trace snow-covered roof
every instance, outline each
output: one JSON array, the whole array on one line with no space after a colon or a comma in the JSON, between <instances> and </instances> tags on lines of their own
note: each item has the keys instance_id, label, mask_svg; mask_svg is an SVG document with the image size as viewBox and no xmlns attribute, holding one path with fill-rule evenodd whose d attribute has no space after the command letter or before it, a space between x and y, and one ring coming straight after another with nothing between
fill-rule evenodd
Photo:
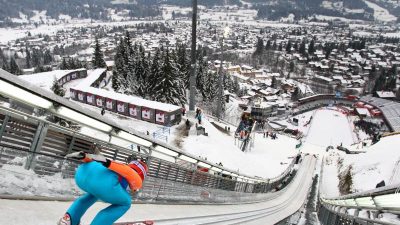
<instances>
[{"instance_id":1,"label":"snow-covered roof","mask_svg":"<svg viewBox=\"0 0 400 225\"><path fill-rule=\"evenodd\" d=\"M364 108L356 108L357 114L369 117L370 115L368 109Z\"/></svg>"},{"instance_id":2,"label":"snow-covered roof","mask_svg":"<svg viewBox=\"0 0 400 225\"><path fill-rule=\"evenodd\" d=\"M384 98L395 98L395 94L393 92L387 91L378 91L375 93L379 96L377 97Z\"/></svg>"},{"instance_id":3,"label":"snow-covered roof","mask_svg":"<svg viewBox=\"0 0 400 225\"><path fill-rule=\"evenodd\" d=\"M22 79L37 86L47 90L50 90L53 84L54 80L58 80L70 73L76 71L82 71L86 69L81 68L83 69L71 70L57 70L46 72L39 73L28 75L22 75L18 77Z\"/></svg>"},{"instance_id":4,"label":"snow-covered roof","mask_svg":"<svg viewBox=\"0 0 400 225\"><path fill-rule=\"evenodd\" d=\"M97 69L90 71L88 71L88 76L81 81L74 89L76 90L80 90L85 88L86 87L90 87L99 77L102 74L106 71L106 69L100 68L101 69Z\"/></svg>"},{"instance_id":5,"label":"snow-covered roof","mask_svg":"<svg viewBox=\"0 0 400 225\"><path fill-rule=\"evenodd\" d=\"M100 96L111 99L136 105L161 110L166 112L170 112L178 110L182 109L181 108L181 107L175 105L169 104L153 101L147 100L139 97L133 96L117 93L113 91L109 91L104 89L100 89L92 87L86 87L81 89L81 91L82 91Z\"/></svg>"}]
</instances>

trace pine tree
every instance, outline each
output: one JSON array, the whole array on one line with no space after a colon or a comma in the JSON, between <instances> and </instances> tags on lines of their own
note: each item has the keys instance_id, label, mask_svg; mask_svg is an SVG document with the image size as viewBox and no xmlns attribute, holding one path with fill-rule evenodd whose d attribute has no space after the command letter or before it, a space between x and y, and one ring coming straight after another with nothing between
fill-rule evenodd
<instances>
[{"instance_id":1,"label":"pine tree","mask_svg":"<svg viewBox=\"0 0 400 225\"><path fill-rule=\"evenodd\" d=\"M53 84L51 88L51 89L54 93L55 94L59 96L64 97L65 95L65 91L58 82L57 79L54 79Z\"/></svg>"},{"instance_id":2,"label":"pine tree","mask_svg":"<svg viewBox=\"0 0 400 225\"><path fill-rule=\"evenodd\" d=\"M7 62L7 60L2 50L0 48L0 65L4 66Z\"/></svg>"},{"instance_id":3,"label":"pine tree","mask_svg":"<svg viewBox=\"0 0 400 225\"><path fill-rule=\"evenodd\" d=\"M253 56L255 56L262 55L264 51L264 43L262 38L258 38L257 41L256 45L256 49L254 53L253 52Z\"/></svg>"},{"instance_id":4,"label":"pine tree","mask_svg":"<svg viewBox=\"0 0 400 225\"><path fill-rule=\"evenodd\" d=\"M297 101L298 100L300 95L299 88L297 87L296 86L291 96L292 101Z\"/></svg>"},{"instance_id":5,"label":"pine tree","mask_svg":"<svg viewBox=\"0 0 400 225\"><path fill-rule=\"evenodd\" d=\"M276 88L277 84L277 81L276 76L272 76L271 85L272 88Z\"/></svg>"},{"instance_id":6,"label":"pine tree","mask_svg":"<svg viewBox=\"0 0 400 225\"><path fill-rule=\"evenodd\" d=\"M5 61L2 66L2 69L6 71L10 72L10 70L7 62Z\"/></svg>"},{"instance_id":7,"label":"pine tree","mask_svg":"<svg viewBox=\"0 0 400 225\"><path fill-rule=\"evenodd\" d=\"M311 40L311 41L308 47L308 52L310 55L314 53L315 52L315 48L314 44L315 46L314 40Z\"/></svg>"},{"instance_id":8,"label":"pine tree","mask_svg":"<svg viewBox=\"0 0 400 225\"><path fill-rule=\"evenodd\" d=\"M70 58L68 62L68 68L71 69L76 69L76 67L75 60L72 58Z\"/></svg>"},{"instance_id":9,"label":"pine tree","mask_svg":"<svg viewBox=\"0 0 400 225\"><path fill-rule=\"evenodd\" d=\"M151 68L151 64L152 60L150 52L148 52L147 57L146 55L143 59L143 63L144 73L142 83L143 81L143 91L145 98L149 99L150 95L151 95L150 91L151 85L149 81L150 80Z\"/></svg>"},{"instance_id":10,"label":"pine tree","mask_svg":"<svg viewBox=\"0 0 400 225\"><path fill-rule=\"evenodd\" d=\"M223 79L223 89L229 91L231 93L235 92L234 91L234 83L230 76L226 73L225 72Z\"/></svg>"},{"instance_id":11,"label":"pine tree","mask_svg":"<svg viewBox=\"0 0 400 225\"><path fill-rule=\"evenodd\" d=\"M26 68L31 68L31 55L29 50L27 46L26 48Z\"/></svg>"},{"instance_id":12,"label":"pine tree","mask_svg":"<svg viewBox=\"0 0 400 225\"><path fill-rule=\"evenodd\" d=\"M286 46L286 52L290 53L291 52L292 44L290 40L289 40L287 45Z\"/></svg>"},{"instance_id":13,"label":"pine tree","mask_svg":"<svg viewBox=\"0 0 400 225\"><path fill-rule=\"evenodd\" d=\"M206 93L206 86L205 88L208 70L207 67L207 61L203 59L205 58L202 56L198 58L198 65L196 71L196 87L200 94L202 95L203 99L205 99L207 94Z\"/></svg>"},{"instance_id":14,"label":"pine tree","mask_svg":"<svg viewBox=\"0 0 400 225\"><path fill-rule=\"evenodd\" d=\"M276 50L277 48L277 44L275 40L272 47L272 50Z\"/></svg>"},{"instance_id":15,"label":"pine tree","mask_svg":"<svg viewBox=\"0 0 400 225\"><path fill-rule=\"evenodd\" d=\"M186 50L186 45L182 44L181 44L177 46L176 54L177 53L176 61L178 69L183 80L184 80L185 88L188 88L189 86L190 74L190 65L188 56ZM201 52L199 48L198 52Z\"/></svg>"},{"instance_id":16,"label":"pine tree","mask_svg":"<svg viewBox=\"0 0 400 225\"><path fill-rule=\"evenodd\" d=\"M203 101L208 102L212 102L216 98L218 91L218 76L216 73L212 72L206 72L204 78L204 87L202 95L203 95Z\"/></svg>"},{"instance_id":17,"label":"pine tree","mask_svg":"<svg viewBox=\"0 0 400 225\"><path fill-rule=\"evenodd\" d=\"M14 58L11 58L9 68L9 72L15 75L21 75L22 73L22 72L16 62Z\"/></svg>"},{"instance_id":18,"label":"pine tree","mask_svg":"<svg viewBox=\"0 0 400 225\"><path fill-rule=\"evenodd\" d=\"M161 70L161 74L159 82L156 85L154 89L155 93L155 100L158 101L178 105L182 105L186 103L185 91L183 82L178 75L178 70L176 66L170 56L169 49L166 49L163 60L164 62Z\"/></svg>"},{"instance_id":19,"label":"pine tree","mask_svg":"<svg viewBox=\"0 0 400 225\"><path fill-rule=\"evenodd\" d=\"M41 61L42 57L42 52L35 48L33 48L32 55L32 66L35 67L39 66L43 63L41 63L42 59Z\"/></svg>"},{"instance_id":20,"label":"pine tree","mask_svg":"<svg viewBox=\"0 0 400 225\"><path fill-rule=\"evenodd\" d=\"M127 56L128 58L123 38L122 40L121 38L117 47L115 56L114 57L114 64L112 80L112 87L116 92L120 92L124 85L125 84L126 86L127 69L127 65L126 61Z\"/></svg>"},{"instance_id":21,"label":"pine tree","mask_svg":"<svg viewBox=\"0 0 400 225\"><path fill-rule=\"evenodd\" d=\"M298 51L298 46L299 48L298 43L297 41L296 41L293 47L295 51Z\"/></svg>"},{"instance_id":22,"label":"pine tree","mask_svg":"<svg viewBox=\"0 0 400 225\"><path fill-rule=\"evenodd\" d=\"M155 100L156 92L155 87L156 89L157 84L161 78L161 70L162 64L161 57L161 53L159 48L157 48L152 60L151 64L150 71L148 78L149 88L148 93L149 97L151 100Z\"/></svg>"},{"instance_id":23,"label":"pine tree","mask_svg":"<svg viewBox=\"0 0 400 225\"><path fill-rule=\"evenodd\" d=\"M50 50L47 49L44 54L43 59L43 64L46 65L50 64L53 60L51 55Z\"/></svg>"},{"instance_id":24,"label":"pine tree","mask_svg":"<svg viewBox=\"0 0 400 225\"><path fill-rule=\"evenodd\" d=\"M122 83L122 86L126 93L129 94L137 94L138 83L137 83L136 66L137 66L136 61L136 57L135 55L131 55L129 58L128 66L127 71L126 84Z\"/></svg>"},{"instance_id":25,"label":"pine tree","mask_svg":"<svg viewBox=\"0 0 400 225\"><path fill-rule=\"evenodd\" d=\"M106 63L105 63L103 54L101 50L100 44L98 38L96 37L95 41L94 54L92 60L92 64L93 68L104 68L106 67Z\"/></svg>"},{"instance_id":26,"label":"pine tree","mask_svg":"<svg viewBox=\"0 0 400 225\"><path fill-rule=\"evenodd\" d=\"M77 69L84 68L87 66L85 65L80 61L78 59L76 62L76 67Z\"/></svg>"},{"instance_id":27,"label":"pine tree","mask_svg":"<svg viewBox=\"0 0 400 225\"><path fill-rule=\"evenodd\" d=\"M238 80L237 76L236 78L235 76L233 80L234 82L233 89L233 93L234 93L238 95L240 91L240 86Z\"/></svg>"},{"instance_id":28,"label":"pine tree","mask_svg":"<svg viewBox=\"0 0 400 225\"><path fill-rule=\"evenodd\" d=\"M146 71L148 68L145 55L144 47L141 45L139 47L139 51L137 55L136 65L135 68L136 79L137 85L136 92L135 94L144 98L145 97L147 92L146 87L147 77L147 73Z\"/></svg>"},{"instance_id":29,"label":"pine tree","mask_svg":"<svg viewBox=\"0 0 400 225\"><path fill-rule=\"evenodd\" d=\"M64 57L60 66L60 69L63 70L68 70L69 68L69 67L68 63L67 63L65 58Z\"/></svg>"},{"instance_id":30,"label":"pine tree","mask_svg":"<svg viewBox=\"0 0 400 225\"><path fill-rule=\"evenodd\" d=\"M268 39L267 43L265 47L266 50L270 50L271 48L271 41Z\"/></svg>"},{"instance_id":31,"label":"pine tree","mask_svg":"<svg viewBox=\"0 0 400 225\"><path fill-rule=\"evenodd\" d=\"M299 49L299 53L303 56L307 55L306 54L306 45L305 41L301 41L303 42L301 43Z\"/></svg>"}]
</instances>

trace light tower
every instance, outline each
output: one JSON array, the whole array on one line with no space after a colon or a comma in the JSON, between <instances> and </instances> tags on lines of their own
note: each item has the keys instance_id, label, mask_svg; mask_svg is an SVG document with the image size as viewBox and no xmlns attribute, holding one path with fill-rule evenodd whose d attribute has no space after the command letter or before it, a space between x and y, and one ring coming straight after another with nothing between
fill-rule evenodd
<instances>
[{"instance_id":1,"label":"light tower","mask_svg":"<svg viewBox=\"0 0 400 225\"><path fill-rule=\"evenodd\" d=\"M190 92L189 101L189 108L190 112L195 110L195 106L196 86L196 39L197 29L196 31L197 25L197 0L192 0L192 7L193 5L192 14L192 32L191 53L191 72L189 82L189 88Z\"/></svg>"}]
</instances>

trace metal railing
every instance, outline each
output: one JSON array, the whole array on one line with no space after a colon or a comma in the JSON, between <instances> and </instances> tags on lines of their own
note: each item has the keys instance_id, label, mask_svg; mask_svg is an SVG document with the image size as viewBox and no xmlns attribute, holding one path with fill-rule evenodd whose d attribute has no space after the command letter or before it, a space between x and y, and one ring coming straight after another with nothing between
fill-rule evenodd
<instances>
[{"instance_id":1,"label":"metal railing","mask_svg":"<svg viewBox=\"0 0 400 225\"><path fill-rule=\"evenodd\" d=\"M210 169L216 173L221 173L227 176L232 177L243 182L254 184L255 183L262 183L267 181L267 179L241 174L236 171L230 170L221 166L203 159L184 152L182 150L145 135L139 133L121 124L101 116L77 104L60 97L48 91L39 88L5 71L0 69L0 94L9 98L14 101L21 103L21 108L27 107L29 113L34 109L39 109L44 110L52 114L70 121L74 121L97 130L103 134L107 135L111 138L123 139L138 146L142 149L151 149L152 156L164 159L174 163L177 159L191 162Z\"/></svg>"},{"instance_id":2,"label":"metal railing","mask_svg":"<svg viewBox=\"0 0 400 225\"><path fill-rule=\"evenodd\" d=\"M0 106L0 167L18 157L22 157L25 161L25 168L43 176L61 173L64 178L72 178L79 163L75 161L66 160L62 157L69 153L79 151L88 152L95 143L101 147L101 154L110 159L122 162L132 155L139 155L149 158L149 175L148 184L159 188L156 195L148 195L143 191L143 197L155 199L154 197L160 198L166 189L172 195L183 199L188 196L202 196L203 201L210 201L219 202L233 199L237 196L250 194L255 196L254 192L263 193L275 190L286 177L273 178L272 181L258 177L247 176L183 152L181 150L133 131L125 127L67 100L32 85L0 69L0 94L9 97L2 100L11 100L18 110L7 107ZM96 130L100 136L96 137L88 136L73 130L62 127L31 114L38 111L47 113L46 115L70 118L78 124L88 126ZM126 147L130 144L140 145L141 153ZM121 140L128 144L118 145L111 140ZM290 172L293 168L293 162L286 170ZM212 193L218 193L219 197L211 198ZM76 120L72 119L73 115L81 118ZM190 195L186 192L194 190L194 194ZM203 170L207 168L209 172L203 172L197 169ZM180 166L179 162L186 162ZM219 196L226 196L224 200Z\"/></svg>"},{"instance_id":3,"label":"metal railing","mask_svg":"<svg viewBox=\"0 0 400 225\"><path fill-rule=\"evenodd\" d=\"M400 192L399 194L400 184L392 185L371 190L343 196L335 198L320 198L320 206L319 215L321 223L324 225L336 224L331 221L341 220L339 221L350 221L350 224L394 224L379 220L378 218L380 213L391 213L399 215L400 213ZM367 210L372 218L363 218L358 216L360 210ZM347 215L348 209L354 209L354 215Z\"/></svg>"},{"instance_id":4,"label":"metal railing","mask_svg":"<svg viewBox=\"0 0 400 225\"><path fill-rule=\"evenodd\" d=\"M130 149L99 140L35 117L9 108L0 107L0 168L16 157L25 159L24 167L40 175L48 175L61 174L63 178L72 178L79 163L76 161L63 159L66 154L76 151L87 151L95 143L100 146L100 153L110 159L123 162L131 155L137 155L146 156ZM263 198L263 193L275 190L288 173L293 169L294 160L284 173L270 182L258 183L250 183L241 181L235 177L198 171L194 163L183 166L164 160L149 156L149 177L145 182L143 191L136 197L145 200L191 201L216 203L238 201L258 201ZM142 149L150 153L152 149Z\"/></svg>"},{"instance_id":5,"label":"metal railing","mask_svg":"<svg viewBox=\"0 0 400 225\"><path fill-rule=\"evenodd\" d=\"M346 214L347 213L338 212L334 210L328 205L321 204L319 207L318 212L318 217L321 224L326 225L374 225L378 224L385 225L393 225L397 223L392 223L383 221L379 221L375 219L363 218L352 215Z\"/></svg>"}]
</instances>

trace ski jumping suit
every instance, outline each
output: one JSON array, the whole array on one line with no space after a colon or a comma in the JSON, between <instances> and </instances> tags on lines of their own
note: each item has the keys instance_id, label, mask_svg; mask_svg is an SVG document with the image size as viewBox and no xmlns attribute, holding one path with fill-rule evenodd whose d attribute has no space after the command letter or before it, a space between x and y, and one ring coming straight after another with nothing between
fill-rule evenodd
<instances>
[{"instance_id":1,"label":"ski jumping suit","mask_svg":"<svg viewBox=\"0 0 400 225\"><path fill-rule=\"evenodd\" d=\"M79 166L75 176L76 184L87 193L76 200L74 202L67 211L71 219L71 225L78 225L83 215L91 205L92 206L97 200L112 204L99 212L93 220L91 225L111 225L129 209L131 204L131 198L126 189L129 184L131 191L136 191L142 187L142 183L146 174L146 165L143 165L137 161L133 161L128 165L116 163L108 160L107 165L94 161L92 161Z\"/></svg>"}]
</instances>

